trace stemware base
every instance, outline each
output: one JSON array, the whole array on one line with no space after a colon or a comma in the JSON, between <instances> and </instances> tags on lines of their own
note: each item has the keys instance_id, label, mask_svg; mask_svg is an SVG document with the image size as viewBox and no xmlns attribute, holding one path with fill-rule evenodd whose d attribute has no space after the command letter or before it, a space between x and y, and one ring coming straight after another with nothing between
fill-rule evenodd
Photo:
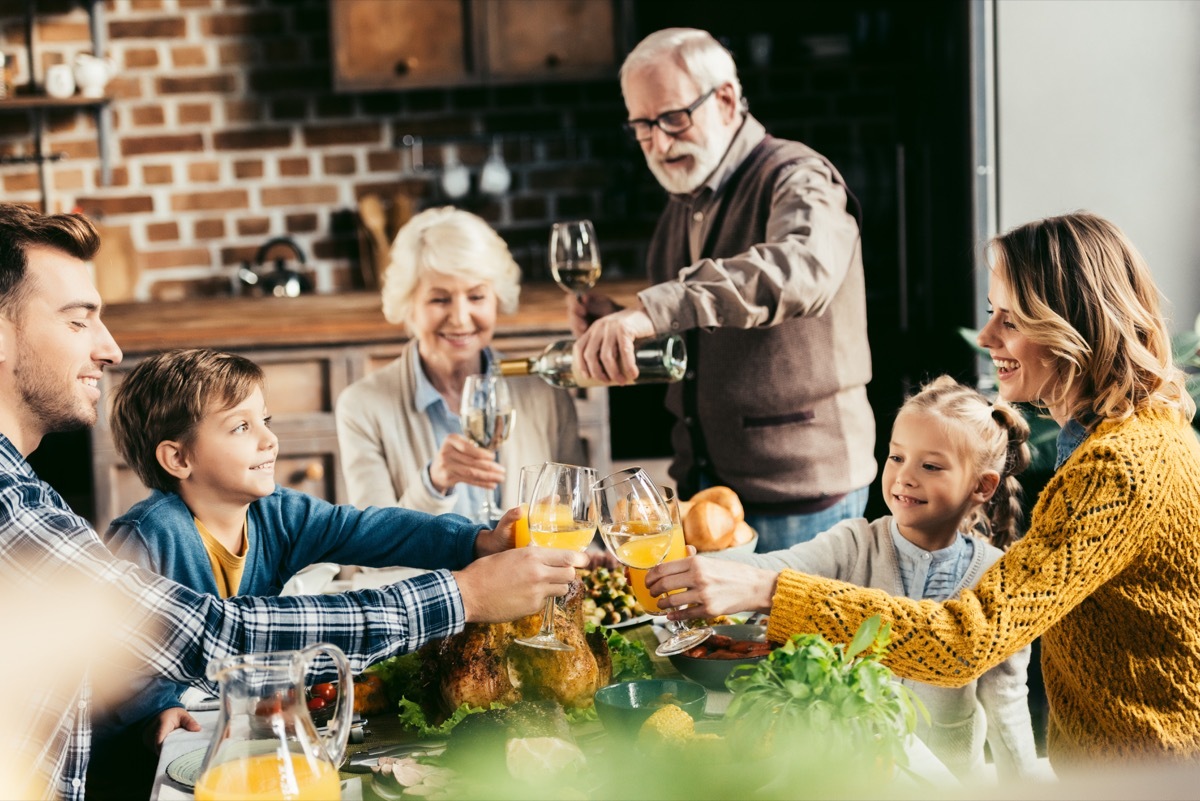
<instances>
[{"instance_id":1,"label":"stemware base","mask_svg":"<svg viewBox=\"0 0 1200 801\"><path fill-rule=\"evenodd\" d=\"M555 651L566 652L575 651L574 647L557 639L552 635L536 635L536 636L525 638L514 639L513 642L519 644L529 647Z\"/></svg>"},{"instance_id":2,"label":"stemware base","mask_svg":"<svg viewBox=\"0 0 1200 801\"><path fill-rule=\"evenodd\" d=\"M698 645L708 639L714 633L712 629L706 626L692 629L684 629L671 635L668 639L662 641L656 649L655 654L665 657L683 652Z\"/></svg>"}]
</instances>

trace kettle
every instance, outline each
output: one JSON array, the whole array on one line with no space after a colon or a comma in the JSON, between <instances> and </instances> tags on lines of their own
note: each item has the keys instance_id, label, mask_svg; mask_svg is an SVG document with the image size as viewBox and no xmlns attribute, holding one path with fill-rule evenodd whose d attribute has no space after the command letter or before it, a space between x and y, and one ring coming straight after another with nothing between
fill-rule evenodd
<instances>
[{"instance_id":1,"label":"kettle","mask_svg":"<svg viewBox=\"0 0 1200 801\"><path fill-rule=\"evenodd\" d=\"M301 266L306 264L305 254L298 244L288 236L271 238L258 249L254 261L254 267L244 262L237 273L238 279L247 287L260 288L263 294L279 297L298 297L301 293L312 291L312 284L308 277L296 270L288 267L285 259L277 256L274 260L274 271L264 272L259 270L266 262L267 257L277 248L285 247L290 249Z\"/></svg>"}]
</instances>

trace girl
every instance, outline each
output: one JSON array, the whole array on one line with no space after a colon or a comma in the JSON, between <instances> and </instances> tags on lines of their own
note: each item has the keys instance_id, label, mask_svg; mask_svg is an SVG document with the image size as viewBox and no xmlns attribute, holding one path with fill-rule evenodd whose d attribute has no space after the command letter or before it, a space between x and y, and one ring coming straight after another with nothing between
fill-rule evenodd
<instances>
[{"instance_id":1,"label":"girl","mask_svg":"<svg viewBox=\"0 0 1200 801\"><path fill-rule=\"evenodd\" d=\"M1058 441L1059 466L1034 507L1028 532L960 598L939 603L920 602L790 570L782 571L772 593L769 638L782 641L793 633L816 631L835 641L848 641L862 620L876 613L892 623L896 645L887 662L898 675L948 687L962 686L1042 637L1042 667L1049 706L1048 751L1054 771L1141 759L1192 761L1200 752L1200 628L1194 624L1200 593L1200 445L1189 423L1196 409L1173 358L1156 288L1146 264L1118 227L1092 214L1078 213L1028 223L993 240L989 294L993 315L978 337L996 364L1003 399L1038 403L1063 427ZM695 584L696 558L664 564L648 575L649 590L658 594ZM679 619L729 612L717 595L701 590L669 596L668 606L698 605L669 613Z\"/></svg>"},{"instance_id":2,"label":"girl","mask_svg":"<svg viewBox=\"0 0 1200 801\"><path fill-rule=\"evenodd\" d=\"M972 586L1016 537L1020 516L1020 485L1016 477L1029 463L1028 426L1018 412L1002 401L992 405L976 391L942 375L904 403L895 421L881 485L891 515L870 522L861 518L844 521L808 542L766 554L730 554L720 557L745 564L716 563L705 575L711 587L723 567L722 598L738 609L769 606L779 572L788 569L841 580L914 599L945 600ZM961 688L944 688L905 680L930 711L931 724L921 721L918 734L945 765L962 778L978 771L984 762L985 735L1000 777L1033 776L1038 766L1027 698L1026 672L1031 651L1028 646Z\"/></svg>"}]
</instances>

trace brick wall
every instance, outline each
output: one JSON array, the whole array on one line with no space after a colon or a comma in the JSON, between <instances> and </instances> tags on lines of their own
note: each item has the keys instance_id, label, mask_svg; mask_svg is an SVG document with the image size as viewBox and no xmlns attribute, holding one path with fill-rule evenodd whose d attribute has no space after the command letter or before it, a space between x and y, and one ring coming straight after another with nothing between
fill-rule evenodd
<instances>
[{"instance_id":1,"label":"brick wall","mask_svg":"<svg viewBox=\"0 0 1200 801\"><path fill-rule=\"evenodd\" d=\"M114 165L111 186L100 185L95 121L88 111L57 110L46 113L46 151L68 156L46 166L50 210L80 209L109 225L129 228L142 274L139 297L156 298L229 291L231 273L269 236L292 235L307 252L320 288L354 286L357 248L353 214L358 196L375 191L388 201L401 189L419 196L423 205L446 202L437 180L443 141L455 141L473 174L473 194L457 203L484 216L504 233L530 277L543 276L548 224L556 218L592 216L597 222L606 259L613 270L631 269L638 242L644 238L654 210L631 222L623 185L636 166L619 136L620 98L614 82L339 95L331 91L327 0L107 0L103 10L109 53L120 67L110 86L113 135L107 149ZM86 7L69 2L41 0L34 27L39 71L91 50ZM474 189L493 135L500 135L515 180L509 193L498 200L480 197ZM22 1L0 4L3 49L15 60L15 84L28 82ZM41 203L36 165L0 166L0 179L6 200ZM0 155L31 154L31 122L24 113L0 113ZM420 163L398 142L406 134L424 138Z\"/></svg>"},{"instance_id":2,"label":"brick wall","mask_svg":"<svg viewBox=\"0 0 1200 801\"><path fill-rule=\"evenodd\" d=\"M663 200L637 153L618 130L623 110L616 81L351 94L331 91L327 0L108 0L102 4L109 52L120 68L110 86L113 135L107 149L113 164L111 186L100 186L94 118L85 111L54 111L47 114L47 149L68 157L46 166L50 209L79 208L110 226L128 228L142 275L137 294L144 299L230 291L232 273L271 235L292 235L308 254L320 288L353 287L358 246L352 213L361 194L374 191L388 200L401 190L419 195L423 206L445 202L438 181L443 142L455 142L476 183L493 135L502 137L504 157L515 175L510 193L499 199L470 195L457 203L482 215L502 231L530 280L546 278L545 247L552 220L587 216L594 220L609 273L640 274L642 248ZM842 60L828 65L794 64L743 76L754 110L776 133L802 138L836 159L857 191L890 205L895 185L888 158L896 136L894 87L903 77L893 64L864 65ZM91 50L87 10L73 0L39 0L35 29L39 70ZM22 0L0 1L0 33L5 51L15 59L17 85L27 81ZM37 168L29 165L4 165L0 174L6 200L40 203ZM30 122L24 114L0 113L0 155L30 153ZM420 157L398 143L406 135L423 137Z\"/></svg>"}]
</instances>

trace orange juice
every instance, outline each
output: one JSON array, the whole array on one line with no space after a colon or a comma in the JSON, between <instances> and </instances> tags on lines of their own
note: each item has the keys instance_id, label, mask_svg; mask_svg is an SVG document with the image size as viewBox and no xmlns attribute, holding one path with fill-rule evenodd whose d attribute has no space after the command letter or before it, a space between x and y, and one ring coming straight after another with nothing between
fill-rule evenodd
<instances>
[{"instance_id":1,"label":"orange juice","mask_svg":"<svg viewBox=\"0 0 1200 801\"><path fill-rule=\"evenodd\" d=\"M530 534L532 543L541 547L582 551L586 549L593 539L595 527L585 521L574 521L578 528L556 531L541 531L535 526L531 527Z\"/></svg>"},{"instance_id":2,"label":"orange juice","mask_svg":"<svg viewBox=\"0 0 1200 801\"><path fill-rule=\"evenodd\" d=\"M664 558L670 547L672 540L672 531L667 531L662 534L656 535L641 536L618 545L615 554L619 560L625 565L646 570L659 564Z\"/></svg>"},{"instance_id":3,"label":"orange juice","mask_svg":"<svg viewBox=\"0 0 1200 801\"><path fill-rule=\"evenodd\" d=\"M657 603L657 598L649 593L645 584L645 577L648 570L629 567L626 571L635 597L648 614L663 614ZM670 531L671 536L669 548L663 562L667 562L687 557L687 551L681 525L676 524Z\"/></svg>"},{"instance_id":4,"label":"orange juice","mask_svg":"<svg viewBox=\"0 0 1200 801\"><path fill-rule=\"evenodd\" d=\"M528 546L531 541L529 527L528 508L528 504L520 504L521 515L514 525L515 543L515 547L520 548Z\"/></svg>"},{"instance_id":5,"label":"orange juice","mask_svg":"<svg viewBox=\"0 0 1200 801\"><path fill-rule=\"evenodd\" d=\"M340 797L340 781L337 773L329 763L316 760L310 761L300 754L288 754L283 759L278 753L267 753L232 760L210 767L198 781L195 788L195 801L265 801L277 799L289 801L337 801Z\"/></svg>"}]
</instances>

